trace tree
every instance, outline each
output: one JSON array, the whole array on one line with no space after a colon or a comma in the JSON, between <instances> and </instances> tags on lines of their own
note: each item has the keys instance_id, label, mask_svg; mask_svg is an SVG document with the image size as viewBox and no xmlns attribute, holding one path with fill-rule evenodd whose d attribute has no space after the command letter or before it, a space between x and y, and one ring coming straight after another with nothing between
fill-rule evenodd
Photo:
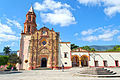
<instances>
[{"instance_id":1,"label":"tree","mask_svg":"<svg viewBox=\"0 0 120 80\"><path fill-rule=\"evenodd\" d=\"M90 46L84 46L82 47L81 48L88 51L97 51L93 48L88 47ZM71 44L71 50L79 48L80 47L74 44Z\"/></svg>"},{"instance_id":2,"label":"tree","mask_svg":"<svg viewBox=\"0 0 120 80\"><path fill-rule=\"evenodd\" d=\"M118 50L120 47L120 45L117 45L113 47L113 50Z\"/></svg>"},{"instance_id":3,"label":"tree","mask_svg":"<svg viewBox=\"0 0 120 80\"><path fill-rule=\"evenodd\" d=\"M93 48L88 47L90 46L84 46L80 48L87 50L88 51L97 51Z\"/></svg>"},{"instance_id":4,"label":"tree","mask_svg":"<svg viewBox=\"0 0 120 80\"><path fill-rule=\"evenodd\" d=\"M114 46L112 49L106 50L109 51L120 51L120 45L118 45Z\"/></svg>"},{"instance_id":5,"label":"tree","mask_svg":"<svg viewBox=\"0 0 120 80\"><path fill-rule=\"evenodd\" d=\"M14 65L20 62L20 60L16 53L9 55L8 63L9 61L9 63Z\"/></svg>"},{"instance_id":6,"label":"tree","mask_svg":"<svg viewBox=\"0 0 120 80\"><path fill-rule=\"evenodd\" d=\"M80 47L74 44L71 44L71 50L79 48Z\"/></svg>"},{"instance_id":7,"label":"tree","mask_svg":"<svg viewBox=\"0 0 120 80\"><path fill-rule=\"evenodd\" d=\"M92 47L90 51L97 51L93 48Z\"/></svg>"},{"instance_id":8,"label":"tree","mask_svg":"<svg viewBox=\"0 0 120 80\"><path fill-rule=\"evenodd\" d=\"M9 57L5 55L0 55L0 67L2 65L6 65L8 61L8 59Z\"/></svg>"},{"instance_id":9,"label":"tree","mask_svg":"<svg viewBox=\"0 0 120 80\"><path fill-rule=\"evenodd\" d=\"M87 50L88 51L89 51L92 49L88 46L84 46L80 48Z\"/></svg>"},{"instance_id":10,"label":"tree","mask_svg":"<svg viewBox=\"0 0 120 80\"><path fill-rule=\"evenodd\" d=\"M3 50L5 55L9 55L11 50L10 47L7 46L6 48L5 46Z\"/></svg>"}]
</instances>

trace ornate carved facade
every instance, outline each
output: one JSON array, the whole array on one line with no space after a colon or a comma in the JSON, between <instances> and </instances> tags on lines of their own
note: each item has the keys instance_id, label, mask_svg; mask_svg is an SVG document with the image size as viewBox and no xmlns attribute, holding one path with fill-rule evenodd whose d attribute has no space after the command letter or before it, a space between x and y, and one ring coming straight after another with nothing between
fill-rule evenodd
<instances>
[{"instance_id":1,"label":"ornate carved facade","mask_svg":"<svg viewBox=\"0 0 120 80\"><path fill-rule=\"evenodd\" d=\"M25 58L25 55L26 53L29 57L28 58L29 66L30 70L32 68L42 67L40 66L52 68L57 66L58 64L58 51L59 37L59 33L54 31L53 29L51 30L47 29L49 28L44 27L39 30L36 29L36 16L32 7L32 5L29 11L26 16L26 19L24 25L24 33L23 31L21 35L25 38L23 39L22 37L21 40L21 48L20 50L22 51L21 54L23 53L24 54L20 56ZM22 46L27 40L28 41L29 42L25 44L29 46L28 48L28 51L23 50L23 46ZM29 39L27 38L24 37L26 37L29 36ZM25 41L23 40L26 40L26 41ZM46 63L45 61L46 59ZM24 52L27 52L25 53ZM42 60L43 59L45 60Z\"/></svg>"},{"instance_id":2,"label":"ornate carved facade","mask_svg":"<svg viewBox=\"0 0 120 80\"><path fill-rule=\"evenodd\" d=\"M48 28L44 27L42 28L39 30L34 32L36 33L31 34L32 36L31 35L30 46L30 53L29 51L31 60L30 63L31 61L30 65L34 64L33 65L34 67L38 67L42 66L42 58L46 58L47 62L47 67L51 68L52 67L56 67L57 64L58 66L58 49L59 37L59 33L52 31L54 30L49 30Z\"/></svg>"}]
</instances>

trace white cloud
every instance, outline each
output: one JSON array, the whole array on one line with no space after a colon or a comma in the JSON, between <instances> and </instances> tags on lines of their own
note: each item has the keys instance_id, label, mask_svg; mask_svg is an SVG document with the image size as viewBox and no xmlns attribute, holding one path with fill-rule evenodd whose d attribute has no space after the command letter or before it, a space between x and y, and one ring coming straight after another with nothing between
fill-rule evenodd
<instances>
[{"instance_id":1,"label":"white cloud","mask_svg":"<svg viewBox=\"0 0 120 80\"><path fill-rule=\"evenodd\" d=\"M98 38L103 40L106 41L112 41L114 36L115 35L120 31L118 30L111 30L113 31L108 31L100 35L98 35Z\"/></svg>"},{"instance_id":2,"label":"white cloud","mask_svg":"<svg viewBox=\"0 0 120 80\"><path fill-rule=\"evenodd\" d=\"M9 45L5 45L10 47L15 46L15 42L13 42Z\"/></svg>"},{"instance_id":3,"label":"white cloud","mask_svg":"<svg viewBox=\"0 0 120 80\"><path fill-rule=\"evenodd\" d=\"M56 2L53 0L44 0L42 4L38 3L40 2L35 2L34 7L35 5L35 10L42 11L51 10L60 9L66 7L66 8L70 8L70 5L66 4L62 4L61 2Z\"/></svg>"},{"instance_id":4,"label":"white cloud","mask_svg":"<svg viewBox=\"0 0 120 80\"><path fill-rule=\"evenodd\" d=\"M117 37L118 41L120 41L120 36Z\"/></svg>"},{"instance_id":5,"label":"white cloud","mask_svg":"<svg viewBox=\"0 0 120 80\"><path fill-rule=\"evenodd\" d=\"M94 31L91 29L87 30L89 31L82 31L81 34L84 35L88 35L93 33Z\"/></svg>"},{"instance_id":6,"label":"white cloud","mask_svg":"<svg viewBox=\"0 0 120 80\"><path fill-rule=\"evenodd\" d=\"M22 29L22 27L18 21L9 19L7 17L7 23L11 26L15 25L18 29Z\"/></svg>"},{"instance_id":7,"label":"white cloud","mask_svg":"<svg viewBox=\"0 0 120 80\"><path fill-rule=\"evenodd\" d=\"M5 33L14 34L14 31L12 31L11 27L7 26L9 25L3 24L0 22L0 33Z\"/></svg>"},{"instance_id":8,"label":"white cloud","mask_svg":"<svg viewBox=\"0 0 120 80\"><path fill-rule=\"evenodd\" d=\"M81 34L84 35L90 35L97 31L102 30L104 29L100 27L96 29L89 29L86 31L82 31Z\"/></svg>"},{"instance_id":9,"label":"white cloud","mask_svg":"<svg viewBox=\"0 0 120 80\"><path fill-rule=\"evenodd\" d=\"M55 11L52 13L41 13L41 17L42 17L44 23L48 22L49 23L55 25L60 24L60 26L67 26L71 24L75 24L75 19L72 15L70 11L67 9L61 9L57 10L53 10Z\"/></svg>"},{"instance_id":10,"label":"white cloud","mask_svg":"<svg viewBox=\"0 0 120 80\"><path fill-rule=\"evenodd\" d=\"M90 29L86 31L82 31L81 34L83 35L82 40L85 41L91 41L89 42L98 40L107 41L112 41L115 35L117 35L120 31L116 29L108 29L104 27L105 28L99 27L101 28L94 29Z\"/></svg>"},{"instance_id":11,"label":"white cloud","mask_svg":"<svg viewBox=\"0 0 120 80\"><path fill-rule=\"evenodd\" d=\"M85 4L86 6L89 5L93 5L100 4L100 0L78 0L80 4Z\"/></svg>"},{"instance_id":12,"label":"white cloud","mask_svg":"<svg viewBox=\"0 0 120 80\"><path fill-rule=\"evenodd\" d=\"M74 36L78 36L79 34L80 33L75 33Z\"/></svg>"},{"instance_id":13,"label":"white cloud","mask_svg":"<svg viewBox=\"0 0 120 80\"><path fill-rule=\"evenodd\" d=\"M0 22L0 42L6 41L17 40L20 38L14 35L15 33L16 32L12 31L11 27L7 26L9 25L3 24Z\"/></svg>"},{"instance_id":14,"label":"white cloud","mask_svg":"<svg viewBox=\"0 0 120 80\"><path fill-rule=\"evenodd\" d=\"M61 26L68 26L72 24L73 24L77 23L75 21L75 19L70 10L71 8L71 6L65 3L65 4L60 3L62 2L57 2L53 0L44 0L42 4L38 2L35 2L34 7L34 9L41 12L40 16L41 16L43 22L45 23L49 23L55 25L59 24Z\"/></svg>"},{"instance_id":15,"label":"white cloud","mask_svg":"<svg viewBox=\"0 0 120 80\"><path fill-rule=\"evenodd\" d=\"M81 7L77 5L77 8L80 9Z\"/></svg>"},{"instance_id":16,"label":"white cloud","mask_svg":"<svg viewBox=\"0 0 120 80\"><path fill-rule=\"evenodd\" d=\"M83 37L82 40L85 41L89 41L90 42L98 40L99 39L95 36L86 36L88 37Z\"/></svg>"},{"instance_id":17,"label":"white cloud","mask_svg":"<svg viewBox=\"0 0 120 80\"><path fill-rule=\"evenodd\" d=\"M104 11L106 15L111 16L115 15L116 13L120 13L120 0L78 0L80 4L83 4L87 6L88 5L93 5L91 6L96 5L98 5L96 4L103 6L104 7Z\"/></svg>"},{"instance_id":18,"label":"white cloud","mask_svg":"<svg viewBox=\"0 0 120 80\"><path fill-rule=\"evenodd\" d=\"M4 34L0 33L0 41L8 41L17 40L21 38L14 35L6 34Z\"/></svg>"},{"instance_id":19,"label":"white cloud","mask_svg":"<svg viewBox=\"0 0 120 80\"><path fill-rule=\"evenodd\" d=\"M15 42L13 42L12 41L11 46L15 46Z\"/></svg>"},{"instance_id":20,"label":"white cloud","mask_svg":"<svg viewBox=\"0 0 120 80\"><path fill-rule=\"evenodd\" d=\"M105 14L109 16L112 16L116 14L116 13L120 13L120 6L114 6L112 7L108 7L104 9Z\"/></svg>"}]
</instances>

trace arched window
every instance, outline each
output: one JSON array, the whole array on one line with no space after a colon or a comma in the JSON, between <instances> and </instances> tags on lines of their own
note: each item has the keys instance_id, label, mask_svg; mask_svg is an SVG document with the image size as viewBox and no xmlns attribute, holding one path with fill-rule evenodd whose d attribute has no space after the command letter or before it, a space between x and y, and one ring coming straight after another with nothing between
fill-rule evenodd
<instances>
[{"instance_id":1,"label":"arched window","mask_svg":"<svg viewBox=\"0 0 120 80\"><path fill-rule=\"evenodd\" d=\"M30 22L31 20L31 16L29 14L28 19Z\"/></svg>"},{"instance_id":2,"label":"arched window","mask_svg":"<svg viewBox=\"0 0 120 80\"><path fill-rule=\"evenodd\" d=\"M64 58L67 58L68 52L64 52Z\"/></svg>"},{"instance_id":3,"label":"arched window","mask_svg":"<svg viewBox=\"0 0 120 80\"><path fill-rule=\"evenodd\" d=\"M32 21L35 23L35 18L34 16Z\"/></svg>"},{"instance_id":4,"label":"arched window","mask_svg":"<svg viewBox=\"0 0 120 80\"><path fill-rule=\"evenodd\" d=\"M30 26L28 26L28 32L30 32Z\"/></svg>"},{"instance_id":5,"label":"arched window","mask_svg":"<svg viewBox=\"0 0 120 80\"><path fill-rule=\"evenodd\" d=\"M34 25L32 28L32 33L34 33Z\"/></svg>"}]
</instances>

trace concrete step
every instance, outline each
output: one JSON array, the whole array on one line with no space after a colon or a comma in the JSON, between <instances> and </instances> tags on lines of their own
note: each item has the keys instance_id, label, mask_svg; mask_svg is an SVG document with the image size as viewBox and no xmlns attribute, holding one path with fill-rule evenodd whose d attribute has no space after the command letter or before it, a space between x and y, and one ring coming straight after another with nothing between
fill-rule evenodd
<instances>
[{"instance_id":1,"label":"concrete step","mask_svg":"<svg viewBox=\"0 0 120 80\"><path fill-rule=\"evenodd\" d=\"M117 74L112 71L108 70L107 70L103 68L86 68L79 72L79 73L83 74L87 74L98 75L112 75Z\"/></svg>"},{"instance_id":2,"label":"concrete step","mask_svg":"<svg viewBox=\"0 0 120 80\"><path fill-rule=\"evenodd\" d=\"M114 74L118 74L115 72L107 69L103 69L106 70L108 72L109 72L114 75Z\"/></svg>"},{"instance_id":3,"label":"concrete step","mask_svg":"<svg viewBox=\"0 0 120 80\"><path fill-rule=\"evenodd\" d=\"M115 73L120 74L120 67L112 68L105 67L105 69L112 71L114 72L112 73Z\"/></svg>"}]
</instances>

